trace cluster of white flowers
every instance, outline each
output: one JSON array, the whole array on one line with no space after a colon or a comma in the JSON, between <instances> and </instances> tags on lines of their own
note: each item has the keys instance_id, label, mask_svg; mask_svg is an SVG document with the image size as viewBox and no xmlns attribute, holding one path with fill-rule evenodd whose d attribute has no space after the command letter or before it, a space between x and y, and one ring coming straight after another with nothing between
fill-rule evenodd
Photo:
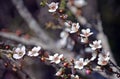
<instances>
[{"instance_id":1,"label":"cluster of white flowers","mask_svg":"<svg viewBox=\"0 0 120 79\"><path fill-rule=\"evenodd\" d=\"M65 58L64 58L63 54L61 54L55 53L54 55L50 55L44 56L45 55L41 56L40 52L41 48L40 46L34 47L30 50L28 51L26 51L26 47L25 46L17 47L14 51L13 55L11 56L15 59L21 59L26 55L30 57L35 57L42 56L38 58L41 58L41 60L43 56L43 59L46 58L44 59L51 62L49 63L54 63L58 65L58 63L61 67L57 72L55 75L57 76L61 76L64 72L65 68L70 68L74 70L75 69L82 70L84 68L86 69L88 74L90 73L92 69L90 68L93 66L88 66L92 63L91 62L95 60L95 59L99 61L97 62L95 61L97 65L97 66L102 67L100 66L104 66L108 64L110 59L110 53L108 52L102 53L102 51L97 49L101 49L102 48L102 44L101 40L98 40L92 41L92 45L91 42L90 44L91 40L89 42L89 36L93 35L93 33L89 28L83 29L82 28L80 32L79 33L80 27L79 23L73 23L71 21L65 22L64 23L65 27L66 26L65 30L60 33L61 40L59 41L62 46L65 46L66 42L67 44L67 40L69 36L70 35L74 35L74 33L78 35L81 39L81 42L87 44L88 48L86 46L86 51L89 52L93 52L92 55L93 56L89 59L79 58L78 60L74 60L74 59L70 61L69 61ZM48 12L56 12L56 11L58 8L59 3L52 2L49 4L47 4L49 8ZM82 6L86 5L86 4L85 0L74 0L74 5L77 6ZM73 73L71 74L69 74L71 79L80 79L78 75L76 75ZM75 43L76 45L76 42ZM89 68L86 68L87 67Z\"/></svg>"},{"instance_id":2,"label":"cluster of white flowers","mask_svg":"<svg viewBox=\"0 0 120 79\"><path fill-rule=\"evenodd\" d=\"M21 46L23 47L19 47L15 49L13 56L14 59L19 59L24 58L22 57L26 54L26 50L25 46ZM33 47L31 51L28 51L27 55L31 57L34 56L35 57L39 55L39 52L41 48L40 46L36 47Z\"/></svg>"}]
</instances>

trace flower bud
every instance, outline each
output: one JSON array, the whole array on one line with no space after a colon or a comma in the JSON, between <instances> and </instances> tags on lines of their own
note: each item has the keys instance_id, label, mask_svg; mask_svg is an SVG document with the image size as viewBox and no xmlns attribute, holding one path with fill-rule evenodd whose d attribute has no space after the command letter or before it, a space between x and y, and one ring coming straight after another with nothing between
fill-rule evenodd
<instances>
[{"instance_id":1,"label":"flower bud","mask_svg":"<svg viewBox=\"0 0 120 79\"><path fill-rule=\"evenodd\" d=\"M64 65L64 67L68 67L69 63L66 62L62 65Z\"/></svg>"},{"instance_id":2,"label":"flower bud","mask_svg":"<svg viewBox=\"0 0 120 79\"><path fill-rule=\"evenodd\" d=\"M44 62L45 62L46 58L45 60L45 57L41 57L41 61Z\"/></svg>"},{"instance_id":3,"label":"flower bud","mask_svg":"<svg viewBox=\"0 0 120 79\"><path fill-rule=\"evenodd\" d=\"M87 75L90 75L92 71L89 69L87 69L86 72Z\"/></svg>"}]
</instances>

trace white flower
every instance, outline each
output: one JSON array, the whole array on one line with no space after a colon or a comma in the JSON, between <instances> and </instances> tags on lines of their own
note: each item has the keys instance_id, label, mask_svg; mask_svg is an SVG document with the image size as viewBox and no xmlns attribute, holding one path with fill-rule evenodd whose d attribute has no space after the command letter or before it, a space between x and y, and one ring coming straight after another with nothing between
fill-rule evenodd
<instances>
[{"instance_id":1,"label":"white flower","mask_svg":"<svg viewBox=\"0 0 120 79\"><path fill-rule=\"evenodd\" d=\"M77 7L82 7L86 5L87 4L85 0L74 0L74 5Z\"/></svg>"},{"instance_id":2,"label":"white flower","mask_svg":"<svg viewBox=\"0 0 120 79\"><path fill-rule=\"evenodd\" d=\"M85 62L83 58L81 58L77 61L75 61L75 65L74 68L80 69L84 69L82 68L89 63L89 60L87 59L86 58Z\"/></svg>"},{"instance_id":3,"label":"white flower","mask_svg":"<svg viewBox=\"0 0 120 79\"><path fill-rule=\"evenodd\" d=\"M109 59L110 61L110 55L108 51L106 54L100 53L98 56L98 63L99 65L103 65L103 66L108 64Z\"/></svg>"},{"instance_id":4,"label":"white flower","mask_svg":"<svg viewBox=\"0 0 120 79\"><path fill-rule=\"evenodd\" d=\"M16 59L20 59L25 55L26 51L25 50L25 46L22 46L20 49L19 47L15 49L15 53L13 54L13 58Z\"/></svg>"},{"instance_id":5,"label":"white flower","mask_svg":"<svg viewBox=\"0 0 120 79\"><path fill-rule=\"evenodd\" d=\"M52 60L50 61L53 62L57 64L59 64L60 63L62 58L63 58L63 54L59 55L57 53L55 54L53 55L55 56L49 56L48 60Z\"/></svg>"},{"instance_id":6,"label":"white flower","mask_svg":"<svg viewBox=\"0 0 120 79\"><path fill-rule=\"evenodd\" d=\"M67 32L63 31L60 33L60 37L63 38L67 38L69 34Z\"/></svg>"},{"instance_id":7,"label":"white flower","mask_svg":"<svg viewBox=\"0 0 120 79\"><path fill-rule=\"evenodd\" d=\"M84 29L80 30L82 31L82 35L81 33L80 36L88 38L86 37L88 37L94 33L89 31L91 30L88 28L89 29Z\"/></svg>"},{"instance_id":8,"label":"white flower","mask_svg":"<svg viewBox=\"0 0 120 79\"><path fill-rule=\"evenodd\" d=\"M78 75L73 75L72 73L71 78L72 79L80 79Z\"/></svg>"},{"instance_id":9,"label":"white flower","mask_svg":"<svg viewBox=\"0 0 120 79\"><path fill-rule=\"evenodd\" d=\"M101 41L101 40L96 41L98 40L94 41L93 40L93 44L89 44L89 46L93 49L91 50L95 50L101 48L102 48Z\"/></svg>"},{"instance_id":10,"label":"white flower","mask_svg":"<svg viewBox=\"0 0 120 79\"><path fill-rule=\"evenodd\" d=\"M39 55L39 50L42 48L39 46L37 47L33 47L31 51L28 52L28 56L32 56L30 57L34 56L34 57Z\"/></svg>"},{"instance_id":11,"label":"white flower","mask_svg":"<svg viewBox=\"0 0 120 79\"><path fill-rule=\"evenodd\" d=\"M58 8L58 4L60 3L50 2L52 3L48 4L49 10L47 11L51 12L55 12Z\"/></svg>"},{"instance_id":12,"label":"white flower","mask_svg":"<svg viewBox=\"0 0 120 79\"><path fill-rule=\"evenodd\" d=\"M70 33L74 33L78 31L80 27L79 23L72 23L72 27Z\"/></svg>"}]
</instances>

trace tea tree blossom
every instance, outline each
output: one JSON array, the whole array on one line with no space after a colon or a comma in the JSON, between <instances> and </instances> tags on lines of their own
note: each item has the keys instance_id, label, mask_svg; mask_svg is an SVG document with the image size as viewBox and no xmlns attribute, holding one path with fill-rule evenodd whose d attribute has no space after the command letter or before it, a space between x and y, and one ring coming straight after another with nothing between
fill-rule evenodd
<instances>
[{"instance_id":1,"label":"tea tree blossom","mask_svg":"<svg viewBox=\"0 0 120 79\"><path fill-rule=\"evenodd\" d=\"M107 54L100 53L98 56L98 64L104 66L102 65L107 65L109 60L110 60L109 52L105 53Z\"/></svg>"},{"instance_id":2,"label":"tea tree blossom","mask_svg":"<svg viewBox=\"0 0 120 79\"><path fill-rule=\"evenodd\" d=\"M91 30L88 28L86 29L82 29L81 32L82 30L82 34L80 34L80 36L88 38L86 37L88 37L94 33L89 31Z\"/></svg>"},{"instance_id":3,"label":"tea tree blossom","mask_svg":"<svg viewBox=\"0 0 120 79\"><path fill-rule=\"evenodd\" d=\"M55 12L58 8L58 4L60 3L50 2L52 3L48 4L49 10L47 11L51 12Z\"/></svg>"},{"instance_id":4,"label":"tea tree blossom","mask_svg":"<svg viewBox=\"0 0 120 79\"><path fill-rule=\"evenodd\" d=\"M101 65L107 65L110 58L109 57L107 58L99 58L98 60L98 64Z\"/></svg>"},{"instance_id":5,"label":"tea tree blossom","mask_svg":"<svg viewBox=\"0 0 120 79\"><path fill-rule=\"evenodd\" d=\"M36 47L33 47L31 51L28 52L28 56L32 57L33 55L35 57L39 55L39 52L41 48L40 46Z\"/></svg>"},{"instance_id":6,"label":"tea tree blossom","mask_svg":"<svg viewBox=\"0 0 120 79\"><path fill-rule=\"evenodd\" d=\"M78 75L73 75L72 73L71 78L72 79L80 79Z\"/></svg>"},{"instance_id":7,"label":"tea tree blossom","mask_svg":"<svg viewBox=\"0 0 120 79\"><path fill-rule=\"evenodd\" d=\"M15 53L13 54L13 58L16 59L21 59L26 53L25 48L26 50L25 46L20 47L22 48L19 47L15 49Z\"/></svg>"},{"instance_id":8,"label":"tea tree blossom","mask_svg":"<svg viewBox=\"0 0 120 79\"><path fill-rule=\"evenodd\" d=\"M84 61L84 60L85 59L81 58L77 61L75 61L75 65L74 68L80 69L84 69L82 68L89 63L89 60L88 59Z\"/></svg>"},{"instance_id":9,"label":"tea tree blossom","mask_svg":"<svg viewBox=\"0 0 120 79\"><path fill-rule=\"evenodd\" d=\"M79 23L72 23L72 25L70 33L74 33L78 31L80 27Z\"/></svg>"},{"instance_id":10,"label":"tea tree blossom","mask_svg":"<svg viewBox=\"0 0 120 79\"><path fill-rule=\"evenodd\" d=\"M55 54L53 55L55 56L49 56L48 60L51 60L51 64L53 62L57 64L59 64L60 63L62 58L63 58L63 54L59 55L57 53Z\"/></svg>"},{"instance_id":11,"label":"tea tree blossom","mask_svg":"<svg viewBox=\"0 0 120 79\"><path fill-rule=\"evenodd\" d=\"M101 40L96 41L98 40L94 41L93 40L93 44L89 44L89 46L90 46L92 50L96 50L97 49L102 48L101 41Z\"/></svg>"}]
</instances>

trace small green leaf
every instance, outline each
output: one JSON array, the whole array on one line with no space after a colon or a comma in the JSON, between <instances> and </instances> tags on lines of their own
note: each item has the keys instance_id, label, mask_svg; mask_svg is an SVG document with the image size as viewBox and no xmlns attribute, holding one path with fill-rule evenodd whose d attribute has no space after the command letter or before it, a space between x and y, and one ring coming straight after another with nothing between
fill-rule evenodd
<instances>
[{"instance_id":1,"label":"small green leaf","mask_svg":"<svg viewBox=\"0 0 120 79\"><path fill-rule=\"evenodd\" d=\"M43 2L40 2L40 6L45 7L46 3L45 5L45 2L41 1Z\"/></svg>"}]
</instances>

